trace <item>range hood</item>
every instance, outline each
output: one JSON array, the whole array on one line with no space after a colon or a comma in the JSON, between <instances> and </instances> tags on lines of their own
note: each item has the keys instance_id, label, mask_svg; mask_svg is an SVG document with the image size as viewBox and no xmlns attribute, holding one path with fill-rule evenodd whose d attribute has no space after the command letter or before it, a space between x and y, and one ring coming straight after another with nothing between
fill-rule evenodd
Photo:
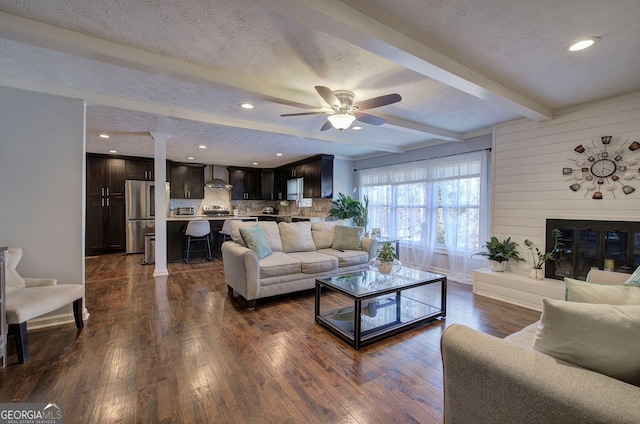
<instances>
[{"instance_id":1,"label":"range hood","mask_svg":"<svg viewBox=\"0 0 640 424\"><path fill-rule=\"evenodd\" d=\"M210 188L222 188L229 189L233 187L226 181L227 175L227 171L225 167L216 165L210 165L208 168L210 172L209 179L205 185L205 187Z\"/></svg>"}]
</instances>

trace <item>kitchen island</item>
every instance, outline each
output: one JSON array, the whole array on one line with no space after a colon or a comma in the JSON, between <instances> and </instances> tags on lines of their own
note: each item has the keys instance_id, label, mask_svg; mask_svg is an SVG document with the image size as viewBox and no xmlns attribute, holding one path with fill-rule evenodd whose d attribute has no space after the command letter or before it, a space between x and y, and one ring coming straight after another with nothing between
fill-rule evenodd
<instances>
[{"instance_id":1,"label":"kitchen island","mask_svg":"<svg viewBox=\"0 0 640 424\"><path fill-rule=\"evenodd\" d=\"M225 220L257 221L257 218L252 216L235 216L231 215L227 216L188 215L181 216L181 215L172 216L167 217L167 262L173 262L182 261L185 247L185 238L184 234L189 221L194 220L205 220L209 221L211 231L210 238L214 252L217 238ZM205 258L204 252L193 252L189 258Z\"/></svg>"}]
</instances>

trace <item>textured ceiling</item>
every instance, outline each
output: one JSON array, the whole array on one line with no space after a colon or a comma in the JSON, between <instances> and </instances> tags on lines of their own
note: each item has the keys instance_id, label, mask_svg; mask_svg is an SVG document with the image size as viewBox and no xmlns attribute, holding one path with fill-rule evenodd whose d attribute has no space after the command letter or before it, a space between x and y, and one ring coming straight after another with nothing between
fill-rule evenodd
<instances>
[{"instance_id":1,"label":"textured ceiling","mask_svg":"<svg viewBox=\"0 0 640 424\"><path fill-rule=\"evenodd\" d=\"M528 3L505 0L313 0L147 0L141 3L118 0L1 0L0 17L0 84L83 98L87 101L88 151L153 156L152 132L168 134L167 157L181 161L192 155L197 162L252 166L275 166L321 152L345 158L359 158L447 142L458 142L467 136L480 133L496 123L524 116L535 119L549 118L553 110L640 89L640 55L634 54L640 41L640 10L637 1L543 0ZM364 124L362 131L319 131L325 116L284 117L279 115L326 108L313 88L316 84L356 92L356 101L390 93L400 93L403 101L369 111L388 120L382 128ZM585 35L603 38L592 48L580 53L568 53L564 47ZM237 105L246 100L257 106L248 112ZM112 132L110 140L98 139L97 132Z\"/></svg>"}]
</instances>

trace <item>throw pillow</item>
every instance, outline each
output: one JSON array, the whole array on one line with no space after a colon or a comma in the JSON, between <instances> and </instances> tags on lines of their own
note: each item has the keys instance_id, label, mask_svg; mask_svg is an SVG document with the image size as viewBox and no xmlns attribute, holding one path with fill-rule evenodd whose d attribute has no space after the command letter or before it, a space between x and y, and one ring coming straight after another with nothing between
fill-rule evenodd
<instances>
[{"instance_id":1,"label":"throw pillow","mask_svg":"<svg viewBox=\"0 0 640 424\"><path fill-rule=\"evenodd\" d=\"M533 345L533 349L553 357L635 385L640 385L640 344L637 339L640 332L640 305L611 305L578 303L544 298L543 303L543 311Z\"/></svg>"},{"instance_id":2,"label":"throw pillow","mask_svg":"<svg viewBox=\"0 0 640 424\"><path fill-rule=\"evenodd\" d=\"M302 221L293 223L279 222L278 225L282 242L283 249L284 253L311 251L315 251L316 250L311 231L311 223L306 221Z\"/></svg>"},{"instance_id":3,"label":"throw pillow","mask_svg":"<svg viewBox=\"0 0 640 424\"><path fill-rule=\"evenodd\" d=\"M362 241L364 229L365 228L356 226L354 227L337 225L335 228L334 238L332 246L332 249L339 250L362 250Z\"/></svg>"},{"instance_id":4,"label":"throw pillow","mask_svg":"<svg viewBox=\"0 0 640 424\"><path fill-rule=\"evenodd\" d=\"M240 233L240 228L244 228L257 226L259 224L255 221L248 221L232 220L229 227L229 232L230 230L232 240L240 245L245 246L244 242Z\"/></svg>"},{"instance_id":5,"label":"throw pillow","mask_svg":"<svg viewBox=\"0 0 640 424\"><path fill-rule=\"evenodd\" d=\"M265 258L273 253L269 244L269 242L263 229L261 226L254 226L252 227L240 228L239 231L246 246L257 254L259 260Z\"/></svg>"},{"instance_id":6,"label":"throw pillow","mask_svg":"<svg viewBox=\"0 0 640 424\"><path fill-rule=\"evenodd\" d=\"M331 248L334 239L335 229L336 225L343 225L346 223L342 220L338 220L334 221L316 222L311 223L312 236L317 250Z\"/></svg>"},{"instance_id":7,"label":"throw pillow","mask_svg":"<svg viewBox=\"0 0 640 424\"><path fill-rule=\"evenodd\" d=\"M17 273L16 268L22 257L22 249L19 247L9 247L5 253L6 263L5 261L6 270L5 274L6 292L9 293L17 290L21 288L25 288L26 286L25 280Z\"/></svg>"},{"instance_id":8,"label":"throw pillow","mask_svg":"<svg viewBox=\"0 0 640 424\"><path fill-rule=\"evenodd\" d=\"M626 285L636 286L640 287L640 265L631 275L627 281L623 284Z\"/></svg>"},{"instance_id":9,"label":"throw pillow","mask_svg":"<svg viewBox=\"0 0 640 424\"><path fill-rule=\"evenodd\" d=\"M572 302L578 302L596 304L625 305L633 304L640 305L640 288L631 286L619 285L605 285L577 280L571 278L565 277L566 293L566 300Z\"/></svg>"}]
</instances>

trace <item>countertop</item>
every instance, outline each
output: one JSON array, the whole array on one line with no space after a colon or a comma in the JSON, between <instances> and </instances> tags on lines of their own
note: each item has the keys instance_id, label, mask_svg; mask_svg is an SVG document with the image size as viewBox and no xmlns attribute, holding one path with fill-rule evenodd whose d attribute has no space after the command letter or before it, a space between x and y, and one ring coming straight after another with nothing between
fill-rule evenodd
<instances>
[{"instance_id":1,"label":"countertop","mask_svg":"<svg viewBox=\"0 0 640 424\"><path fill-rule=\"evenodd\" d=\"M232 220L249 219L253 218L257 220L257 217L249 216L250 215L238 216L231 215L227 216L220 216L198 215L181 215L179 216L168 216L167 221L178 221L201 220Z\"/></svg>"}]
</instances>

